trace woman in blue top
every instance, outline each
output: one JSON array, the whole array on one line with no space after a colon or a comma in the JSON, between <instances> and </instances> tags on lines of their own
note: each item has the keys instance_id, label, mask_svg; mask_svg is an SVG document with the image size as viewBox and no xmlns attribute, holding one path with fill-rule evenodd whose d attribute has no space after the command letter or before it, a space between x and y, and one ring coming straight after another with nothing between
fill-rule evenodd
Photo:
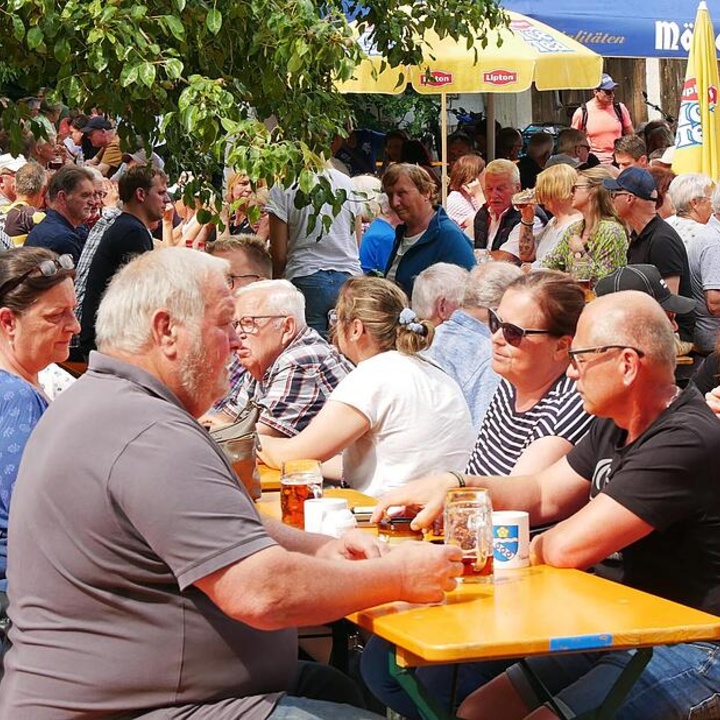
<instances>
[{"instance_id":1,"label":"woman in blue top","mask_svg":"<svg viewBox=\"0 0 720 720\"><path fill-rule=\"evenodd\" d=\"M22 454L28 437L49 403L38 381L38 374L51 363L67 360L70 340L80 328L75 316L74 267L72 257L68 255L59 256L45 248L20 247L0 253L0 628L3 622L6 596L7 533L11 498Z\"/></svg>"}]
</instances>

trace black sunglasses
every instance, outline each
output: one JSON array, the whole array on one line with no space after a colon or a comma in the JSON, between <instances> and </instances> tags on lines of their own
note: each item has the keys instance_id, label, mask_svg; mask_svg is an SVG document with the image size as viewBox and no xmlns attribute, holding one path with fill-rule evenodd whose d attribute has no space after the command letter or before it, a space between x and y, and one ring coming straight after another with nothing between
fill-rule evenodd
<instances>
[{"instance_id":1,"label":"black sunglasses","mask_svg":"<svg viewBox=\"0 0 720 720\"><path fill-rule=\"evenodd\" d=\"M503 322L493 310L489 309L488 325L492 334L496 333L498 330L502 330L505 341L510 345L514 347L519 346L524 336L534 334L543 334L552 335L552 331L537 329L526 329L511 323Z\"/></svg>"},{"instance_id":2,"label":"black sunglasses","mask_svg":"<svg viewBox=\"0 0 720 720\"><path fill-rule=\"evenodd\" d=\"M75 267L72 255L68 254L64 254L55 259L50 259L44 260L18 277L7 281L0 287L0 298L17 287L35 272L38 271L43 276L48 278L56 275L61 270L73 270Z\"/></svg>"},{"instance_id":3,"label":"black sunglasses","mask_svg":"<svg viewBox=\"0 0 720 720\"><path fill-rule=\"evenodd\" d=\"M584 363L579 358L579 357L586 354L602 354L613 349L626 349L633 350L640 358L644 357L644 353L642 350L632 346L620 345L605 345L596 347L577 349L568 351L571 363L576 370Z\"/></svg>"}]
</instances>

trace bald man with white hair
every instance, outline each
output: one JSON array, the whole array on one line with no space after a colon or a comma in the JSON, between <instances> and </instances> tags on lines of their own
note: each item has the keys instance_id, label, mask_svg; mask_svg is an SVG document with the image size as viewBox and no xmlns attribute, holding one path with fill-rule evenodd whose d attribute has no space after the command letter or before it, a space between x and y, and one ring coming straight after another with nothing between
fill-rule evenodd
<instances>
[{"instance_id":1,"label":"bald man with white hair","mask_svg":"<svg viewBox=\"0 0 720 720\"><path fill-rule=\"evenodd\" d=\"M555 521L556 526L535 538L531 546L532 562L582 569L593 567L615 552L623 551L622 583L716 615L720 612L720 473L716 460L720 437L720 425L695 387L682 392L674 382L675 351L672 329L662 308L648 295L632 290L600 297L585 308L572 343L569 376L575 380L586 410L597 417L586 438L555 464L538 474L513 478L463 477L468 486L489 488L495 509L528 510L532 526ZM690 711L712 700L720 683L720 665L709 660L720 651L720 643L688 643L658 648L614 717L620 720L639 720L690 716ZM525 659L561 706L577 716L593 709L606 695L633 654L624 650ZM479 687L459 707L458 717L479 720L489 718L546 720L557 717L532 690L518 664L495 676L498 667L480 664L470 667ZM446 490L458 486L458 478L447 473L412 482L384 497L378 505L378 514L391 505L424 505L414 524L428 526L441 509Z\"/></svg>"}]
</instances>

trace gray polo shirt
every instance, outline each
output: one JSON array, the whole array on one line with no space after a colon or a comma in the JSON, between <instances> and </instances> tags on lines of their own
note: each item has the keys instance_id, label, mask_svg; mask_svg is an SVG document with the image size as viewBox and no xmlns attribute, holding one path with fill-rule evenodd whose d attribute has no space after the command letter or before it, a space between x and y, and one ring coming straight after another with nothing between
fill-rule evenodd
<instances>
[{"instance_id":1,"label":"gray polo shirt","mask_svg":"<svg viewBox=\"0 0 720 720\"><path fill-rule=\"evenodd\" d=\"M240 698L226 717L265 718L294 676L297 654L295 630L263 632L226 617L193 583L213 572L273 545L244 489L236 481L222 453L166 386L142 369L93 352L89 371L53 403L27 444L14 493L9 533L9 576L13 646L5 660L6 673L0 694L0 717L16 720L61 720L115 713L134 713L173 706L163 718L181 717L182 706L215 702L223 698Z\"/></svg>"}]
</instances>

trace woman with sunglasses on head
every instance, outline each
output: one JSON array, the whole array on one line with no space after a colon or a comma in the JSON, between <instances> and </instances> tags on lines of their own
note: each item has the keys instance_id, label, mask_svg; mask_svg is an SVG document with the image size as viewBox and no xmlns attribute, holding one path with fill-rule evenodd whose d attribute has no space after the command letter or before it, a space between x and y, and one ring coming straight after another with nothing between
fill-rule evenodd
<instances>
[{"instance_id":1,"label":"woman with sunglasses on head","mask_svg":"<svg viewBox=\"0 0 720 720\"><path fill-rule=\"evenodd\" d=\"M40 383L39 373L53 363L68 359L70 338L81 329L75 317L74 267L71 255L58 256L49 249L22 247L0 253L0 626L3 619L6 602L7 533L11 497L24 447L30 434L48 405L48 398Z\"/></svg>"},{"instance_id":2,"label":"woman with sunglasses on head","mask_svg":"<svg viewBox=\"0 0 720 720\"><path fill-rule=\"evenodd\" d=\"M568 227L554 250L545 257L542 264L546 268L571 272L581 264L589 266L589 277L593 282L613 272L627 263L628 234L625 227L619 219L613 205L610 192L603 186L602 180L614 177L610 171L602 167L579 171L577 180L572 188L572 207L581 213L582 218Z\"/></svg>"},{"instance_id":3,"label":"woman with sunglasses on head","mask_svg":"<svg viewBox=\"0 0 720 720\"><path fill-rule=\"evenodd\" d=\"M417 354L431 344L434 330L430 323L420 320L409 307L405 293L386 279L355 276L342 285L335 312L333 331L337 347L357 366L337 386L319 413L303 431L289 439L263 438L261 457L270 465L277 467L286 460L308 457L326 461L343 452L343 478L354 488L369 495L378 496L422 474L450 467L458 472L465 468L474 437L469 409L458 385L436 365Z\"/></svg>"},{"instance_id":4,"label":"woman with sunglasses on head","mask_svg":"<svg viewBox=\"0 0 720 720\"><path fill-rule=\"evenodd\" d=\"M568 352L584 302L584 294L579 285L563 274L549 271L538 271L519 278L508 286L496 311L489 310L489 321L493 350L492 368L502 378L485 415L467 470L473 475L514 475L539 471L567 454L587 431L592 418L584 411L574 382L565 375L569 362Z\"/></svg>"}]
</instances>

